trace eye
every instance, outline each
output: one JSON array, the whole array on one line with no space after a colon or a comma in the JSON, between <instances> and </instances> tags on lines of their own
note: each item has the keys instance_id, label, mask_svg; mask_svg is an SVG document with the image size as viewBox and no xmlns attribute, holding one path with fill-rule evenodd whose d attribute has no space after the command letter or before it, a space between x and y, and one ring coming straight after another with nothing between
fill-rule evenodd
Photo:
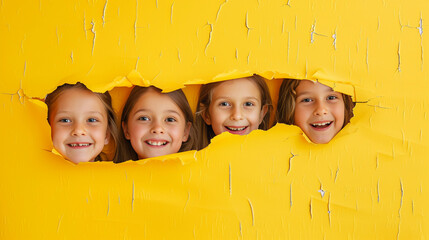
<instances>
[{"instance_id":1,"label":"eye","mask_svg":"<svg viewBox=\"0 0 429 240\"><path fill-rule=\"evenodd\" d=\"M231 104L227 102L221 102L220 101L219 106L226 107L231 106Z\"/></svg>"},{"instance_id":2,"label":"eye","mask_svg":"<svg viewBox=\"0 0 429 240\"><path fill-rule=\"evenodd\" d=\"M300 101L302 102L312 102L312 99L308 98L305 98Z\"/></svg>"},{"instance_id":3,"label":"eye","mask_svg":"<svg viewBox=\"0 0 429 240\"><path fill-rule=\"evenodd\" d=\"M149 117L143 116L140 117L136 120L143 121L149 121L150 120Z\"/></svg>"},{"instance_id":4,"label":"eye","mask_svg":"<svg viewBox=\"0 0 429 240\"><path fill-rule=\"evenodd\" d=\"M70 123L71 121L72 120L65 118L63 118L59 120L59 122L66 123Z\"/></svg>"},{"instance_id":5,"label":"eye","mask_svg":"<svg viewBox=\"0 0 429 240\"><path fill-rule=\"evenodd\" d=\"M249 107L254 106L256 105L252 102L245 102L244 105L245 107Z\"/></svg>"},{"instance_id":6,"label":"eye","mask_svg":"<svg viewBox=\"0 0 429 240\"><path fill-rule=\"evenodd\" d=\"M338 97L334 95L330 95L332 96L328 96L327 99L328 100L334 100L338 99Z\"/></svg>"},{"instance_id":7,"label":"eye","mask_svg":"<svg viewBox=\"0 0 429 240\"><path fill-rule=\"evenodd\" d=\"M172 117L168 117L164 120L167 122L176 122L177 121L176 118Z\"/></svg>"},{"instance_id":8,"label":"eye","mask_svg":"<svg viewBox=\"0 0 429 240\"><path fill-rule=\"evenodd\" d=\"M87 121L91 123L98 122L98 119L94 118L89 118Z\"/></svg>"}]
</instances>

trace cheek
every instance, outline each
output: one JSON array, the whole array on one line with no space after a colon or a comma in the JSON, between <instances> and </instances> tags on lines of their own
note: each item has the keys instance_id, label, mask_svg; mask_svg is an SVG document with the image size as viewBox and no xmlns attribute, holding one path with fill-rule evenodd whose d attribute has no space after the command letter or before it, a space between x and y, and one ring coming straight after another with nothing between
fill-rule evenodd
<instances>
[{"instance_id":1,"label":"cheek","mask_svg":"<svg viewBox=\"0 0 429 240\"><path fill-rule=\"evenodd\" d=\"M134 140L139 139L144 135L145 129L145 127L139 124L131 123L129 123L128 126L128 132L130 139L130 141L136 141Z\"/></svg>"},{"instance_id":2,"label":"cheek","mask_svg":"<svg viewBox=\"0 0 429 240\"><path fill-rule=\"evenodd\" d=\"M336 120L342 123L344 122L345 116L345 109L344 104L340 104L338 105L334 108L332 112L334 113Z\"/></svg>"},{"instance_id":3,"label":"cheek","mask_svg":"<svg viewBox=\"0 0 429 240\"><path fill-rule=\"evenodd\" d=\"M54 144L62 140L60 139L65 139L66 135L66 131L65 129L54 126L51 129L51 137Z\"/></svg>"},{"instance_id":4,"label":"cheek","mask_svg":"<svg viewBox=\"0 0 429 240\"><path fill-rule=\"evenodd\" d=\"M90 127L89 130L90 130L92 135L98 138L96 139L105 141L104 140L106 137L108 129L107 130L107 125L101 125L103 126L98 126Z\"/></svg>"},{"instance_id":5,"label":"cheek","mask_svg":"<svg viewBox=\"0 0 429 240\"><path fill-rule=\"evenodd\" d=\"M174 141L181 143L184 135L185 135L185 126L173 126L175 127L171 127L169 130L171 138L173 138Z\"/></svg>"},{"instance_id":6,"label":"cheek","mask_svg":"<svg viewBox=\"0 0 429 240\"><path fill-rule=\"evenodd\" d=\"M294 125L301 126L305 120L306 116L304 115L306 115L304 109L300 108L302 107L297 107L295 108L294 117Z\"/></svg>"},{"instance_id":7,"label":"cheek","mask_svg":"<svg viewBox=\"0 0 429 240\"><path fill-rule=\"evenodd\" d=\"M211 124L213 128L219 128L217 127L222 126L224 121L225 121L225 117L223 112L219 111L216 111L214 110L208 113L210 113Z\"/></svg>"}]
</instances>

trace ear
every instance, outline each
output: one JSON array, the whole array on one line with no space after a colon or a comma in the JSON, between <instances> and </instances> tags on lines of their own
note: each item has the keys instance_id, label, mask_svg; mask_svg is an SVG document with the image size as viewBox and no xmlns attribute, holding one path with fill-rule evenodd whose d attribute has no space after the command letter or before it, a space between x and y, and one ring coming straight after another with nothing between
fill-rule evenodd
<instances>
[{"instance_id":1,"label":"ear","mask_svg":"<svg viewBox=\"0 0 429 240\"><path fill-rule=\"evenodd\" d=\"M106 134L104 145L107 145L109 142L111 135L111 134L109 130L110 129L107 129Z\"/></svg>"},{"instance_id":2,"label":"ear","mask_svg":"<svg viewBox=\"0 0 429 240\"><path fill-rule=\"evenodd\" d=\"M127 140L130 140L130 137L127 126L123 121L122 123L122 127L124 135Z\"/></svg>"},{"instance_id":3,"label":"ear","mask_svg":"<svg viewBox=\"0 0 429 240\"><path fill-rule=\"evenodd\" d=\"M268 105L264 105L261 110L259 118L259 124L261 124L268 110Z\"/></svg>"},{"instance_id":4,"label":"ear","mask_svg":"<svg viewBox=\"0 0 429 240\"><path fill-rule=\"evenodd\" d=\"M210 117L208 113L208 109L204 110L201 114L201 115L204 121L207 125L211 125L211 121Z\"/></svg>"},{"instance_id":5,"label":"ear","mask_svg":"<svg viewBox=\"0 0 429 240\"><path fill-rule=\"evenodd\" d=\"M187 122L184 130L184 136L183 134L182 142L186 142L188 140L190 132L190 130L192 126L191 122Z\"/></svg>"}]
</instances>

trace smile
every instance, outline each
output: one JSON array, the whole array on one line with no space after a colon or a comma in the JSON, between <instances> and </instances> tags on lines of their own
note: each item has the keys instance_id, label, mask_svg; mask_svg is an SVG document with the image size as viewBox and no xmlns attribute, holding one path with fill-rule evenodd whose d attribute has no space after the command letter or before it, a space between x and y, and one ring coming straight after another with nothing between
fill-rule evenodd
<instances>
[{"instance_id":1,"label":"smile","mask_svg":"<svg viewBox=\"0 0 429 240\"><path fill-rule=\"evenodd\" d=\"M71 143L66 145L68 145L68 146L76 148L77 147L87 147L93 144L89 143Z\"/></svg>"},{"instance_id":2,"label":"smile","mask_svg":"<svg viewBox=\"0 0 429 240\"><path fill-rule=\"evenodd\" d=\"M333 122L334 121L330 121L330 122L319 123L315 123L311 124L310 125L315 128L326 128L330 126Z\"/></svg>"},{"instance_id":3,"label":"smile","mask_svg":"<svg viewBox=\"0 0 429 240\"><path fill-rule=\"evenodd\" d=\"M247 127L248 126L240 127L230 127L226 126L224 127L231 131L241 131L246 129Z\"/></svg>"},{"instance_id":4,"label":"smile","mask_svg":"<svg viewBox=\"0 0 429 240\"><path fill-rule=\"evenodd\" d=\"M157 141L147 140L149 141L145 141L148 145L155 146L163 146L169 143L167 142L169 141Z\"/></svg>"}]
</instances>

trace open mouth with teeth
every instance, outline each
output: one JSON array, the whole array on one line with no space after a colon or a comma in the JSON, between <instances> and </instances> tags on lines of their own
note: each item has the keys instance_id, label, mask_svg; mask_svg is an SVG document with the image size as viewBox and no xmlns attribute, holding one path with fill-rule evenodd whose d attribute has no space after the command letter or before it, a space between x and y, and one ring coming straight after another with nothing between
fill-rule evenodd
<instances>
[{"instance_id":1,"label":"open mouth with teeth","mask_svg":"<svg viewBox=\"0 0 429 240\"><path fill-rule=\"evenodd\" d=\"M147 140L149 141L145 141L145 143L151 146L164 146L168 144L168 141L159 141Z\"/></svg>"},{"instance_id":2,"label":"open mouth with teeth","mask_svg":"<svg viewBox=\"0 0 429 240\"><path fill-rule=\"evenodd\" d=\"M239 127L233 126L235 127L230 126L226 126L224 127L228 130L227 131L233 134L243 134L248 127L248 126Z\"/></svg>"},{"instance_id":3,"label":"open mouth with teeth","mask_svg":"<svg viewBox=\"0 0 429 240\"><path fill-rule=\"evenodd\" d=\"M70 146L68 147L77 148L82 148L87 147L93 144L91 143L71 143L66 145Z\"/></svg>"},{"instance_id":4,"label":"open mouth with teeth","mask_svg":"<svg viewBox=\"0 0 429 240\"><path fill-rule=\"evenodd\" d=\"M324 129L329 127L333 122L334 121L329 121L331 122L315 123L310 124L313 128L320 129Z\"/></svg>"}]
</instances>

